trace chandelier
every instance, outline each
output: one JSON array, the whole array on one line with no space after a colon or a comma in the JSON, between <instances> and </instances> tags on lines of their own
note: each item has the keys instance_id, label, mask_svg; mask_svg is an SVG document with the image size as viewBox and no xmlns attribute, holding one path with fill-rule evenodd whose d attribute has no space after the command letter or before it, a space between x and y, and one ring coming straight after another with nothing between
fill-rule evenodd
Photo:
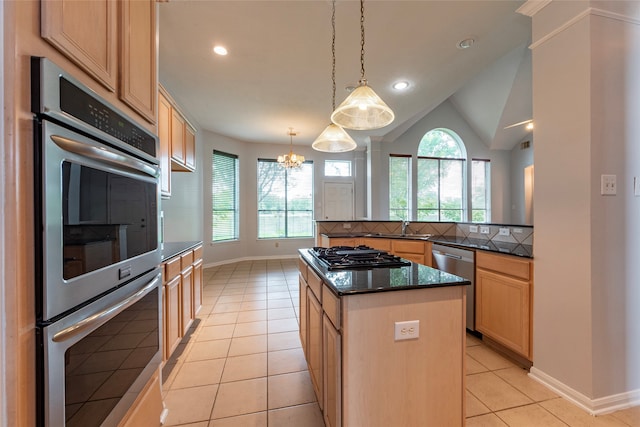
<instances>
[{"instance_id":1,"label":"chandelier","mask_svg":"<svg viewBox=\"0 0 640 427\"><path fill-rule=\"evenodd\" d=\"M316 139L312 144L312 148L318 151L327 152L345 152L354 150L357 146L355 142L351 137L341 126L331 122L320 135ZM332 87L333 91L332 102L332 111L335 110L335 105L336 82L335 75L336 65L335 42L335 0L332 0L332 16L331 20L332 26L332 43L331 47L332 53Z\"/></svg>"},{"instance_id":2,"label":"chandelier","mask_svg":"<svg viewBox=\"0 0 640 427\"><path fill-rule=\"evenodd\" d=\"M288 154L278 156L277 161L279 165L285 168L299 168L305 160L304 156L293 153L292 148L292 142L293 136L297 135L297 133L293 132L293 128L289 128L288 134L290 137L290 150Z\"/></svg>"},{"instance_id":3,"label":"chandelier","mask_svg":"<svg viewBox=\"0 0 640 427\"><path fill-rule=\"evenodd\" d=\"M393 122L395 116L393 112L373 90L368 84L365 78L364 57L365 31L364 33L364 0L360 0L360 8L361 16L360 20L361 34L361 51L360 55L361 71L361 76L359 84L343 102L334 111L331 116L332 122L346 129L363 130L369 130L381 128Z\"/></svg>"}]
</instances>

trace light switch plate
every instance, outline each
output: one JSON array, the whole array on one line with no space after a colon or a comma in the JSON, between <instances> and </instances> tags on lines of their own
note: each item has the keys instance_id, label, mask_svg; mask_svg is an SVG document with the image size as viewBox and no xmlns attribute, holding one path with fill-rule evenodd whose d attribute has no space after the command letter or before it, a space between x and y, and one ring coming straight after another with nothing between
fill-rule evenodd
<instances>
[{"instance_id":1,"label":"light switch plate","mask_svg":"<svg viewBox=\"0 0 640 427\"><path fill-rule=\"evenodd\" d=\"M487 226L480 226L480 233L483 234L489 234L490 232L490 228Z\"/></svg>"},{"instance_id":2,"label":"light switch plate","mask_svg":"<svg viewBox=\"0 0 640 427\"><path fill-rule=\"evenodd\" d=\"M616 195L617 191L616 175L607 175L603 174L601 177L601 195Z\"/></svg>"},{"instance_id":3,"label":"light switch plate","mask_svg":"<svg viewBox=\"0 0 640 427\"><path fill-rule=\"evenodd\" d=\"M634 177L634 196L640 196L640 178L638 177Z\"/></svg>"},{"instance_id":4,"label":"light switch plate","mask_svg":"<svg viewBox=\"0 0 640 427\"><path fill-rule=\"evenodd\" d=\"M351 224L349 223L343 223L343 228L345 229L349 229L351 228Z\"/></svg>"},{"instance_id":5,"label":"light switch plate","mask_svg":"<svg viewBox=\"0 0 640 427\"><path fill-rule=\"evenodd\" d=\"M499 228L499 235L502 236L509 236L510 234L510 229L508 228Z\"/></svg>"},{"instance_id":6,"label":"light switch plate","mask_svg":"<svg viewBox=\"0 0 640 427\"><path fill-rule=\"evenodd\" d=\"M407 321L395 322L395 330L394 339L395 341L413 339L417 339L419 336L419 320L412 321Z\"/></svg>"},{"instance_id":7,"label":"light switch plate","mask_svg":"<svg viewBox=\"0 0 640 427\"><path fill-rule=\"evenodd\" d=\"M477 233L478 231L478 226L474 225L470 226L469 227L469 231L472 233Z\"/></svg>"}]
</instances>

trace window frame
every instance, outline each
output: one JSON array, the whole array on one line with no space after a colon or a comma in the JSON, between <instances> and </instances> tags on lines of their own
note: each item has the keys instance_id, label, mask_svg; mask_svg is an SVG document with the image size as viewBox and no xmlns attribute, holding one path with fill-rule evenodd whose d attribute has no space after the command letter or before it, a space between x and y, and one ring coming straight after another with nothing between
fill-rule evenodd
<instances>
[{"instance_id":1,"label":"window frame","mask_svg":"<svg viewBox=\"0 0 640 427\"><path fill-rule=\"evenodd\" d=\"M211 239L212 243L218 243L236 241L240 239L239 220L240 207L239 192L240 185L239 168L239 159L238 155L233 154L214 149L212 153L212 174L211 181L212 201L211 212L212 218ZM233 195L233 207L230 209L216 209L216 187L224 187L224 184L229 182L225 179L223 183L217 184L216 177L216 168L215 166L216 156L233 159L233 187L232 191ZM215 234L216 212L222 213L225 212L231 212L233 218L231 227L233 236L229 238L216 238Z\"/></svg>"},{"instance_id":2,"label":"window frame","mask_svg":"<svg viewBox=\"0 0 640 427\"><path fill-rule=\"evenodd\" d=\"M489 223L491 219L491 159L486 159L472 158L471 163L471 180L470 201L470 222L485 223ZM474 202L474 185L473 181L475 176L474 169L474 165L480 162L484 163L484 208L476 208ZM478 211L484 211L484 219L481 221L474 221L474 212Z\"/></svg>"},{"instance_id":3,"label":"window frame","mask_svg":"<svg viewBox=\"0 0 640 427\"><path fill-rule=\"evenodd\" d=\"M411 220L412 206L412 164L413 156L404 154L389 154L388 195L388 214L390 220ZM406 177L407 185L404 190L407 196L407 203L405 208L392 206L392 186L391 179L392 159L407 159L407 165L406 169L407 179ZM392 211L396 213L403 212L405 213L405 218L402 218L402 215L392 215Z\"/></svg>"},{"instance_id":4,"label":"window frame","mask_svg":"<svg viewBox=\"0 0 640 427\"><path fill-rule=\"evenodd\" d=\"M353 165L351 160L328 159L324 161L324 167L323 174L325 177L338 178L351 178L353 175ZM348 170L349 174L347 175L331 175L327 174L327 165L333 163L340 163L347 164L347 162L349 166Z\"/></svg>"},{"instance_id":5,"label":"window frame","mask_svg":"<svg viewBox=\"0 0 640 427\"><path fill-rule=\"evenodd\" d=\"M418 221L451 222L466 222L465 217L469 217L466 209L467 203L465 202L466 196L466 170L467 164L465 158L442 157L422 156L417 156L417 173L419 176L420 160L433 160L437 162L437 175L438 179L437 186L437 208L420 209L419 191L416 191L416 217ZM460 181L462 185L460 196L461 205L459 209L448 209L442 207L442 189L443 185L442 174L442 162L460 162ZM437 210L438 220L420 219L420 211ZM460 211L460 219L458 220L443 218L443 213L449 211Z\"/></svg>"},{"instance_id":6,"label":"window frame","mask_svg":"<svg viewBox=\"0 0 640 427\"><path fill-rule=\"evenodd\" d=\"M303 165L311 165L310 171L309 184L311 189L309 205L311 209L294 209L289 207L289 174L294 170L287 168L282 168L275 159L258 158L256 168L257 176L257 218L256 228L258 240L279 239L297 239L301 238L306 239L314 237L314 202L315 198L314 183L314 162L311 160L304 161ZM281 197L284 203L284 209L261 209L260 205L261 203L260 199L262 194L260 182L260 167L261 163L270 163L274 164L284 172L284 195ZM284 234L272 236L261 234L261 212L281 212L284 220ZM306 212L309 216L309 235L292 235L290 224L290 213L294 212Z\"/></svg>"}]
</instances>

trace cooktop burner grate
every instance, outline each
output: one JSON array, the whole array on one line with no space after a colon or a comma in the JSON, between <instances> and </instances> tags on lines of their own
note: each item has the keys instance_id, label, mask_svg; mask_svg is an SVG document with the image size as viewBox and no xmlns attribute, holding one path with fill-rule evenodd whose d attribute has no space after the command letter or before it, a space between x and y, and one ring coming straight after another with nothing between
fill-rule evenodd
<instances>
[{"instance_id":1,"label":"cooktop burner grate","mask_svg":"<svg viewBox=\"0 0 640 427\"><path fill-rule=\"evenodd\" d=\"M381 250L375 249L362 245L357 247L339 246L329 248L319 247L312 248L311 254L330 270L345 269L360 269L407 266L412 264L410 262Z\"/></svg>"}]
</instances>

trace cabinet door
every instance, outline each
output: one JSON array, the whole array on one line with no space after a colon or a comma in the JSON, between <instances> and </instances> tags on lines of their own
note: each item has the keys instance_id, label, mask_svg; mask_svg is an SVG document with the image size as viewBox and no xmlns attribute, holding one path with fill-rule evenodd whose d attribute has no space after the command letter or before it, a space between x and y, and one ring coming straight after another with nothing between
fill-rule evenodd
<instances>
[{"instance_id":1,"label":"cabinet door","mask_svg":"<svg viewBox=\"0 0 640 427\"><path fill-rule=\"evenodd\" d=\"M323 344L324 408L323 413L326 427L336 427L341 425L341 336L332 323L326 314L323 318Z\"/></svg>"},{"instance_id":2,"label":"cabinet door","mask_svg":"<svg viewBox=\"0 0 640 427\"><path fill-rule=\"evenodd\" d=\"M196 166L195 143L195 132L189 125L185 125L185 135L184 139L185 155L185 163L188 168L195 170Z\"/></svg>"},{"instance_id":3,"label":"cabinet door","mask_svg":"<svg viewBox=\"0 0 640 427\"><path fill-rule=\"evenodd\" d=\"M121 17L120 98L151 123L156 123L157 66L156 25L156 0L121 0Z\"/></svg>"},{"instance_id":4,"label":"cabinet door","mask_svg":"<svg viewBox=\"0 0 640 427\"><path fill-rule=\"evenodd\" d=\"M308 349L307 345L308 339L308 328L307 330L308 322L307 295L308 289L307 283L304 278L301 272L299 275L299 327L301 344L305 357L308 362Z\"/></svg>"},{"instance_id":5,"label":"cabinet door","mask_svg":"<svg viewBox=\"0 0 640 427\"><path fill-rule=\"evenodd\" d=\"M184 136L185 122L179 112L172 108L171 119L171 156L172 160L179 164L185 164L184 143Z\"/></svg>"},{"instance_id":6,"label":"cabinet door","mask_svg":"<svg viewBox=\"0 0 640 427\"><path fill-rule=\"evenodd\" d=\"M477 268L476 275L476 326L477 330L525 357L530 358L530 283L528 282Z\"/></svg>"},{"instance_id":7,"label":"cabinet door","mask_svg":"<svg viewBox=\"0 0 640 427\"><path fill-rule=\"evenodd\" d=\"M192 293L192 311L191 316L194 320L196 315L200 309L202 304L203 280L202 281L203 274L203 263L202 259L200 259L194 263L193 268Z\"/></svg>"},{"instance_id":8,"label":"cabinet door","mask_svg":"<svg viewBox=\"0 0 640 427\"><path fill-rule=\"evenodd\" d=\"M360 238L331 238L330 241L330 246L345 246L354 247L360 244Z\"/></svg>"},{"instance_id":9,"label":"cabinet door","mask_svg":"<svg viewBox=\"0 0 640 427\"><path fill-rule=\"evenodd\" d=\"M323 313L321 305L312 292L307 292L308 326L308 356L307 356L310 374L318 402L321 410L323 409L323 375L322 370L323 364L322 343L323 339L322 334Z\"/></svg>"},{"instance_id":10,"label":"cabinet door","mask_svg":"<svg viewBox=\"0 0 640 427\"><path fill-rule=\"evenodd\" d=\"M389 252L391 251L391 240L382 238L362 238L362 244L369 247Z\"/></svg>"},{"instance_id":11,"label":"cabinet door","mask_svg":"<svg viewBox=\"0 0 640 427\"><path fill-rule=\"evenodd\" d=\"M176 276L164 286L164 296L163 300L165 304L164 311L164 335L165 339L164 352L165 360L169 358L179 343L181 335L180 322L180 290L181 276Z\"/></svg>"},{"instance_id":12,"label":"cabinet door","mask_svg":"<svg viewBox=\"0 0 640 427\"><path fill-rule=\"evenodd\" d=\"M171 112L172 108L170 103L162 93L158 93L158 133L160 149L159 156L161 172L161 194L164 196L171 196L171 162L170 158L171 128Z\"/></svg>"},{"instance_id":13,"label":"cabinet door","mask_svg":"<svg viewBox=\"0 0 640 427\"><path fill-rule=\"evenodd\" d=\"M110 0L81 1L73 0L41 1L41 35L45 39L95 79L111 91L115 92L117 77L117 2Z\"/></svg>"},{"instance_id":14,"label":"cabinet door","mask_svg":"<svg viewBox=\"0 0 640 427\"><path fill-rule=\"evenodd\" d=\"M181 282L182 286L181 291L181 336L185 336L187 334L188 330L192 323L193 319L191 315L192 311L191 305L192 303L191 291L193 286L192 282L193 280L193 267L191 265L180 274L182 279Z\"/></svg>"}]
</instances>

